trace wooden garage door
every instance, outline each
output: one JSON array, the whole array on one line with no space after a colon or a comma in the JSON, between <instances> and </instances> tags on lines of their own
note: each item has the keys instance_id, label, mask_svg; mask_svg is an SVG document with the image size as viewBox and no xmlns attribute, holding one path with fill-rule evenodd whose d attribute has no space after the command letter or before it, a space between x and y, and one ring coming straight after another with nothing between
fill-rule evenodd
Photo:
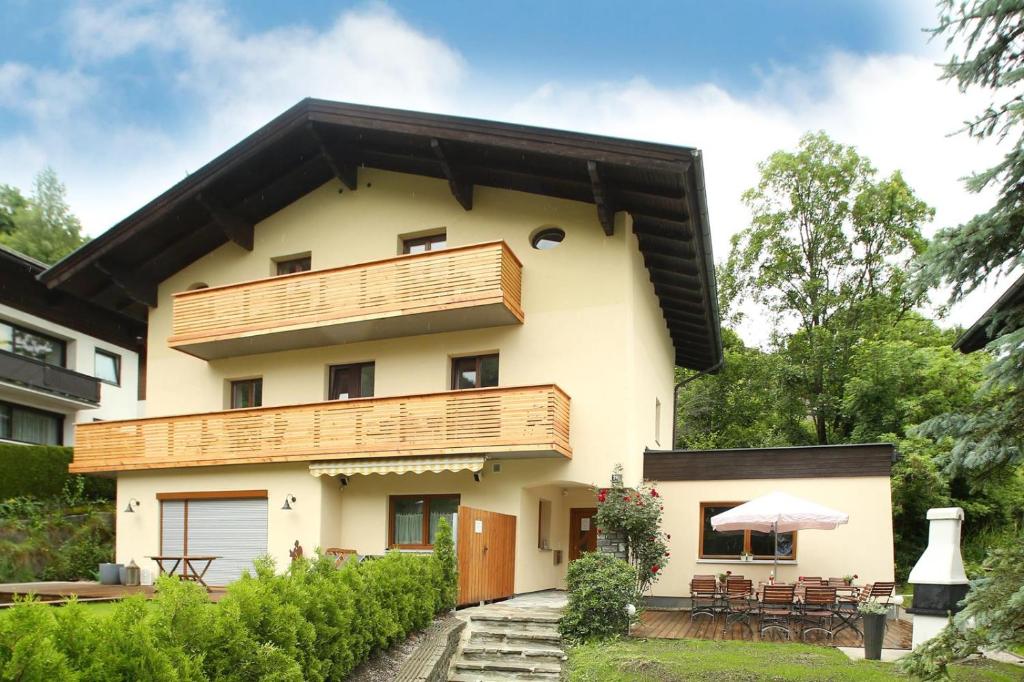
<instances>
[{"instance_id":1,"label":"wooden garage door","mask_svg":"<svg viewBox=\"0 0 1024 682\"><path fill-rule=\"evenodd\" d=\"M253 560L268 553L268 503L266 498L258 499L191 499L162 501L161 554L215 555L220 557L211 566L204 580L211 585L225 585L239 578L245 570L253 571Z\"/></svg>"}]
</instances>

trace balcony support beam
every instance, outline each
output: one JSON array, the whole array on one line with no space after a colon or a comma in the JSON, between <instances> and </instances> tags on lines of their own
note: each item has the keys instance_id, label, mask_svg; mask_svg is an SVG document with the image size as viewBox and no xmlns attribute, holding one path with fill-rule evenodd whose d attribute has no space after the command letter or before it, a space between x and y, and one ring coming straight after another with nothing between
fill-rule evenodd
<instances>
[{"instance_id":1,"label":"balcony support beam","mask_svg":"<svg viewBox=\"0 0 1024 682\"><path fill-rule=\"evenodd\" d=\"M433 152L441 167L443 173L448 181L450 189L454 197L466 212L472 210L473 202L473 184L467 181L456 173L440 141L435 138L431 138L430 143Z\"/></svg>"},{"instance_id":2,"label":"balcony support beam","mask_svg":"<svg viewBox=\"0 0 1024 682\"><path fill-rule=\"evenodd\" d=\"M611 203L604 182L600 176L597 161L588 161L587 166L594 202L596 206L599 221L606 235L611 237L614 233L614 222L615 210Z\"/></svg>"},{"instance_id":3,"label":"balcony support beam","mask_svg":"<svg viewBox=\"0 0 1024 682\"><path fill-rule=\"evenodd\" d=\"M306 127L318 146L321 154L328 163L333 173L343 184L349 191L355 191L358 186L358 175L357 166L340 158L329 149L312 122L308 122Z\"/></svg>"}]
</instances>

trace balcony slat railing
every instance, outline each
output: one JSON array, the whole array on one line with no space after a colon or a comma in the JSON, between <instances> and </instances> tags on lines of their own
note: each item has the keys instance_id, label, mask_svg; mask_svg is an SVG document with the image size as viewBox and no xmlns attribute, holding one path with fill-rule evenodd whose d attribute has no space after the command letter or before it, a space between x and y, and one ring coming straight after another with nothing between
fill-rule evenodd
<instances>
[{"instance_id":1,"label":"balcony slat railing","mask_svg":"<svg viewBox=\"0 0 1024 682\"><path fill-rule=\"evenodd\" d=\"M490 242L324 270L309 271L248 282L175 293L173 300L171 346L187 350L197 344L297 330L441 311L500 305L508 309L506 324L522 320L521 297L521 265L505 242ZM402 334L426 332L406 327ZM464 317L465 324L472 325L472 317Z\"/></svg>"},{"instance_id":2,"label":"balcony slat railing","mask_svg":"<svg viewBox=\"0 0 1024 682\"><path fill-rule=\"evenodd\" d=\"M26 387L82 402L98 404L100 400L100 383L98 379L69 369L49 364L36 359L2 350L0 350L0 381L12 382Z\"/></svg>"},{"instance_id":3,"label":"balcony slat railing","mask_svg":"<svg viewBox=\"0 0 1024 682\"><path fill-rule=\"evenodd\" d=\"M162 468L374 457L474 453L540 452L545 455L570 457L569 432L569 397L555 385L478 389L418 395L360 399L120 421L77 424L74 459L70 469L77 473Z\"/></svg>"}]
</instances>

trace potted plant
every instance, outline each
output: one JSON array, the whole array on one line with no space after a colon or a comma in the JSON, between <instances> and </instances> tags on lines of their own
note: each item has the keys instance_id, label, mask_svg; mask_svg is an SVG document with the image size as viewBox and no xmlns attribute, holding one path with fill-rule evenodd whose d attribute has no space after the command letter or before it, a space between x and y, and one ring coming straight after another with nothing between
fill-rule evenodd
<instances>
[{"instance_id":1,"label":"potted plant","mask_svg":"<svg viewBox=\"0 0 1024 682\"><path fill-rule=\"evenodd\" d=\"M880 660L888 610L888 606L873 600L862 602L858 607L863 624L863 632L865 659L870 660Z\"/></svg>"},{"instance_id":2,"label":"potted plant","mask_svg":"<svg viewBox=\"0 0 1024 682\"><path fill-rule=\"evenodd\" d=\"M854 574L843 575L843 582L848 586L852 585L853 581L859 577L858 575Z\"/></svg>"},{"instance_id":3,"label":"potted plant","mask_svg":"<svg viewBox=\"0 0 1024 682\"><path fill-rule=\"evenodd\" d=\"M743 552L740 556L742 561L744 561L748 562L753 560L753 554L747 552Z\"/></svg>"},{"instance_id":4,"label":"potted plant","mask_svg":"<svg viewBox=\"0 0 1024 682\"><path fill-rule=\"evenodd\" d=\"M726 572L718 574L718 580L720 585L725 586L727 582L728 578L731 574L731 571L726 571Z\"/></svg>"}]
</instances>

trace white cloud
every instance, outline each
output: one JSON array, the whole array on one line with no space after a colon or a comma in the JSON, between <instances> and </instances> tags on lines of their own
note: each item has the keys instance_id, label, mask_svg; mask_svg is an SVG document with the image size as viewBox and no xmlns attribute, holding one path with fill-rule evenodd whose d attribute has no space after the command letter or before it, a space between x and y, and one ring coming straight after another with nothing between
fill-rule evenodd
<instances>
[{"instance_id":1,"label":"white cloud","mask_svg":"<svg viewBox=\"0 0 1024 682\"><path fill-rule=\"evenodd\" d=\"M38 70L24 64L0 63L0 98L36 122L34 130L0 139L0 181L28 186L27 167L33 172L45 161L55 166L68 186L72 205L91 234L99 233L303 97L308 96L498 119L695 146L703 149L715 251L719 260L726 255L729 235L746 225L748 217L738 195L757 180L756 163L778 148L793 148L804 131L823 129L842 142L855 145L885 173L901 168L910 184L938 210L935 226L959 222L987 206L992 198L965 194L959 177L991 164L995 151L964 136L949 136L986 103L938 80L934 43L922 55L824 55L816 71L802 71L771 64L760 65L760 87L750 92L731 92L709 81L685 87L665 87L639 76L624 82L536 82L531 92L514 92L468 65L456 48L418 30L382 4L346 11L320 25L283 26L261 31L244 31L216 1L189 0L166 6L153 3L81 4L68 14L69 48L77 64L66 73ZM109 127L99 82L86 75L129 54L143 51L152 56L188 117L176 130L165 130L146 120ZM994 292L987 293L957 310L955 321L971 322Z\"/></svg>"}]
</instances>

